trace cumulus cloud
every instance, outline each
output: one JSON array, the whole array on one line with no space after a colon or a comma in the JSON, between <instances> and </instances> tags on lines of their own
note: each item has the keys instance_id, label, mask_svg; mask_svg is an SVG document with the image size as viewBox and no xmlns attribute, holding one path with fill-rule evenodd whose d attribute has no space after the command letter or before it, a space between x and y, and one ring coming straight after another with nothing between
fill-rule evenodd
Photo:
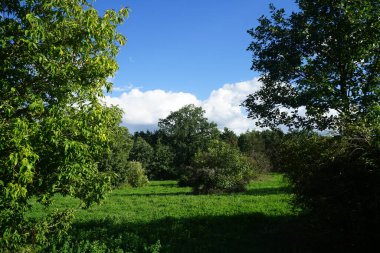
<instances>
[{"instance_id":1,"label":"cumulus cloud","mask_svg":"<svg viewBox=\"0 0 380 253\"><path fill-rule=\"evenodd\" d=\"M123 122L126 125L131 128L131 131L152 129L153 127L157 125L158 119L167 117L171 111L175 111L188 104L200 105L200 101L193 95L189 93L177 92L169 92L162 90L150 90L144 92L137 88L135 88L128 92L124 92L119 96L106 96L105 100L108 105L117 105L124 111Z\"/></svg>"},{"instance_id":2,"label":"cumulus cloud","mask_svg":"<svg viewBox=\"0 0 380 253\"><path fill-rule=\"evenodd\" d=\"M226 84L222 87L216 90L212 91L208 99L202 102L202 106L206 112L206 117L217 123L220 128L228 127L237 133L241 133L251 129L256 129L255 123L252 119L247 119L244 109L240 105L246 98L248 94L252 93L258 90L261 85L257 79L231 84Z\"/></svg>"},{"instance_id":3,"label":"cumulus cloud","mask_svg":"<svg viewBox=\"0 0 380 253\"><path fill-rule=\"evenodd\" d=\"M167 117L171 111L176 111L185 105L192 104L203 107L206 112L205 115L209 120L217 123L220 129L227 127L231 129L237 133L241 133L251 129L256 129L254 121L246 118L245 110L240 105L247 95L259 89L261 83L256 79L253 80L230 84L224 84L221 88L212 91L209 97L205 100L201 101L194 95L190 93L165 91L159 89L146 91L142 91L138 88L131 89L130 91L124 92L118 96L106 96L105 100L108 105L117 105L124 110L123 122L131 131L148 130L154 129L157 125L158 119Z\"/></svg>"}]
</instances>

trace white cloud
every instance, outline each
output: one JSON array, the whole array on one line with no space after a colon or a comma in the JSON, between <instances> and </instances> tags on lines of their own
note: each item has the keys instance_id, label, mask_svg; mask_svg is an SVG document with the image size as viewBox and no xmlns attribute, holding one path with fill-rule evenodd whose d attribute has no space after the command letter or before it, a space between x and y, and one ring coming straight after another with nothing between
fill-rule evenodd
<instances>
[{"instance_id":1,"label":"white cloud","mask_svg":"<svg viewBox=\"0 0 380 253\"><path fill-rule=\"evenodd\" d=\"M158 119L167 117L170 112L180 109L183 105L192 104L199 105L200 103L195 96L189 93L177 92L179 93L172 92L168 92L161 90L150 90L144 92L137 88L135 88L128 92L123 92L120 96L116 97L106 96L105 98L107 105L118 105L125 113L122 121L128 125L157 125Z\"/></svg>"},{"instance_id":2,"label":"white cloud","mask_svg":"<svg viewBox=\"0 0 380 253\"><path fill-rule=\"evenodd\" d=\"M249 129L256 129L254 121L246 118L245 109L239 106L249 94L259 89L260 85L259 81L256 78L252 80L231 84L226 84L217 90L213 90L208 98L203 101L199 100L196 96L190 93L165 91L157 89L156 90L142 91L137 87L127 92L123 92L120 96L106 96L105 100L108 105L118 105L125 113L123 119L123 123L130 128L131 132L141 130L154 129L157 125L158 119L167 117L171 111L175 111L188 104L193 104L197 106L202 106L206 112L205 115L209 120L217 123L220 129L227 127L233 130L237 133L242 133Z\"/></svg>"},{"instance_id":3,"label":"white cloud","mask_svg":"<svg viewBox=\"0 0 380 253\"><path fill-rule=\"evenodd\" d=\"M259 81L257 79L253 79L253 80L241 82L233 84L225 84L222 88L212 91L208 99L203 102L203 107L206 112L206 117L213 121L217 123L220 128L228 127L233 130L237 133L241 133L247 130L256 128L255 123L252 119L247 119L245 112L245 109L239 105L246 99L247 95L251 94L259 89L260 85Z\"/></svg>"}]
</instances>

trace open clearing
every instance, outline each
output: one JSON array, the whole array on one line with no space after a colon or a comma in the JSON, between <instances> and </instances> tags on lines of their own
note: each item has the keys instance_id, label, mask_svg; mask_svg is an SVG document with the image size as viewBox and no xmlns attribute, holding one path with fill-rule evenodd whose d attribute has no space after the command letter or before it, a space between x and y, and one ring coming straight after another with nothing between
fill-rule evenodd
<instances>
[{"instance_id":1,"label":"open clearing","mask_svg":"<svg viewBox=\"0 0 380 253\"><path fill-rule=\"evenodd\" d=\"M51 208L65 208L70 207L76 209L73 231L73 237L91 242L102 242L111 248L120 247L130 244L127 248L134 248L133 243L143 243L152 244L159 240L162 246L160 252L292 252L303 251L304 243L300 243L300 235L297 211L293 210L290 203L292 197L290 193L286 182L281 174L269 174L251 183L246 192L233 194L205 195L193 195L190 188L179 188L175 181L152 181L149 186L141 188L132 188L126 187L114 190L107 198L102 205L94 206L86 210L79 209L79 201L70 198L56 197ZM35 204L32 216L37 218L45 213L44 207Z\"/></svg>"}]
</instances>

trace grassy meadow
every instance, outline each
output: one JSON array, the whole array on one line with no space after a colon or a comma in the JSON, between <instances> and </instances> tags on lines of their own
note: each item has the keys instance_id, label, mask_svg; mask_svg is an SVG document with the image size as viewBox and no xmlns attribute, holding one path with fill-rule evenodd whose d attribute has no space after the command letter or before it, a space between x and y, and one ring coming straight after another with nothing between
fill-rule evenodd
<instances>
[{"instance_id":1,"label":"grassy meadow","mask_svg":"<svg viewBox=\"0 0 380 253\"><path fill-rule=\"evenodd\" d=\"M124 187L113 191L101 205L96 205L86 210L79 208L80 202L70 198L56 196L52 208L58 209L70 207L76 209L75 220L72 231L73 238L106 245L110 248L118 247L132 250L142 244L151 245L159 242L161 246L160 252L308 252L304 242L300 243L305 237L300 224L298 210L293 210L290 202L292 197L286 182L281 174L270 174L261 177L250 184L247 191L242 193L211 195L193 195L190 188L179 188L175 181L152 181L149 186L138 188ZM43 206L37 204L33 206L32 218L42 217L46 211Z\"/></svg>"}]
</instances>

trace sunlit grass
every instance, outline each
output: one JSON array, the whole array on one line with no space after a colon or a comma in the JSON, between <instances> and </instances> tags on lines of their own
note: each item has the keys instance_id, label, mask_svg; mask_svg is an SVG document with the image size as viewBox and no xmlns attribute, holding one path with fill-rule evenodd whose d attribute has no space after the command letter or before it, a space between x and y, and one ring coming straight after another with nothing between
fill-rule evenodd
<instances>
[{"instance_id":1,"label":"sunlit grass","mask_svg":"<svg viewBox=\"0 0 380 253\"><path fill-rule=\"evenodd\" d=\"M52 208L76 208L74 227L74 232L90 239L95 237L100 240L96 233L102 233L111 238L120 233L135 233L150 244L160 239L163 252L255 252L292 251L294 247L288 241L291 236L288 225L297 215L290 203L292 196L289 192L287 183L281 174L270 174L260 178L250 184L246 192L231 194L205 195L193 195L190 188L179 188L175 181L152 181L149 186L141 188L132 188L124 187L113 191L101 205L96 205L86 210L78 208L81 203L77 200L65 197L56 196ZM37 218L46 213L43 207L36 204L31 215ZM270 243L274 239L282 243Z\"/></svg>"}]
</instances>

